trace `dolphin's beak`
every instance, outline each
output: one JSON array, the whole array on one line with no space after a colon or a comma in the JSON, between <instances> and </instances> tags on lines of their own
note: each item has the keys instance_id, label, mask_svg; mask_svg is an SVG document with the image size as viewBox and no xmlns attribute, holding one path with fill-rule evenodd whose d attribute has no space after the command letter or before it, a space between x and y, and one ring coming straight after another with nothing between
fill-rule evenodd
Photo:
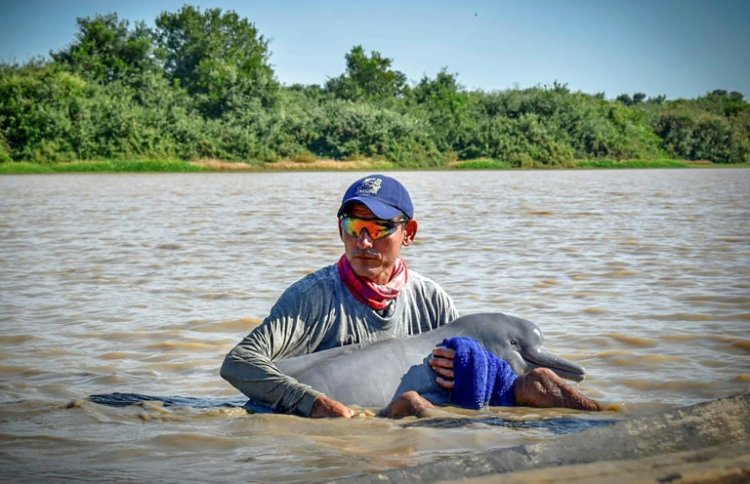
<instances>
[{"instance_id":1,"label":"dolphin's beak","mask_svg":"<svg viewBox=\"0 0 750 484\"><path fill-rule=\"evenodd\" d=\"M571 361L567 360L548 352L543 348L539 348L531 352L523 352L521 355L525 362L529 365L530 369L536 367L545 367L550 369L563 378L579 382L583 380L585 376L585 369L581 366Z\"/></svg>"}]
</instances>

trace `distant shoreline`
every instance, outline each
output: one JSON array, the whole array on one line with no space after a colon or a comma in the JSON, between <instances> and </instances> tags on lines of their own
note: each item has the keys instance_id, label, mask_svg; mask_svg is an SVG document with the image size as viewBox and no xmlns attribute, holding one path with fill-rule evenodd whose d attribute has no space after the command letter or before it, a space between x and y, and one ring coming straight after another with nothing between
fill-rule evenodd
<instances>
[{"instance_id":1,"label":"distant shoreline","mask_svg":"<svg viewBox=\"0 0 750 484\"><path fill-rule=\"evenodd\" d=\"M545 167L541 166L515 167L505 162L489 159L465 160L452 162L441 168L429 168L402 166L389 161L373 159L345 160L315 159L302 161L292 160L282 160L274 162L242 162L222 160L202 160L192 161L170 160L105 160L44 163L22 162L8 162L0 163L0 174L110 173L138 173L227 172L284 172L307 171L382 171L405 170L509 170L513 171L533 169L543 170L598 169L698 168L749 168L749 163L727 164L719 164L706 161L677 160L673 159L651 160L582 160L572 161L566 166Z\"/></svg>"}]
</instances>

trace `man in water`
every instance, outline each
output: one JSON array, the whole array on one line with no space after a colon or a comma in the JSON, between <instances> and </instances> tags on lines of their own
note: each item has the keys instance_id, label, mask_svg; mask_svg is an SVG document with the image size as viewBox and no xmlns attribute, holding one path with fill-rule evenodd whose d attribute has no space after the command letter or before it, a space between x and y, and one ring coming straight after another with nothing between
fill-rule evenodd
<instances>
[{"instance_id":1,"label":"man in water","mask_svg":"<svg viewBox=\"0 0 750 484\"><path fill-rule=\"evenodd\" d=\"M308 275L288 288L274 305L269 316L226 356L220 373L223 377L254 401L278 411L313 417L351 417L356 413L349 407L282 373L272 362L349 344L369 343L385 338L404 337L435 329L457 318L458 313L451 298L437 283L408 268L400 256L400 251L414 242L418 227L409 193L399 181L385 175L371 175L356 181L347 190L338 211L338 230L344 246L344 253L338 262ZM536 369L518 380L514 387L517 401L538 406L562 406L553 397L556 392L578 397L577 392L548 370ZM408 392L395 400L386 410L385 415L395 417L417 414L433 405L415 392ZM448 390L453 387L453 350L440 348L435 350L431 365L437 374L437 383Z\"/></svg>"}]
</instances>

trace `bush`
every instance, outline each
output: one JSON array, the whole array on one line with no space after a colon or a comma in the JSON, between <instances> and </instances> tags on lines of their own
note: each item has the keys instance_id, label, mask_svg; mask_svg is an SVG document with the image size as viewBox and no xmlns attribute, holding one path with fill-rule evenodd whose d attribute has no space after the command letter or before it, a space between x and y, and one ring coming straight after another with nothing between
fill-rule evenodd
<instances>
[{"instance_id":1,"label":"bush","mask_svg":"<svg viewBox=\"0 0 750 484\"><path fill-rule=\"evenodd\" d=\"M750 161L750 141L746 133L742 128L742 123L734 123L729 119L715 114L703 112L695 112L693 107L678 106L677 109L667 111L661 115L656 123L656 131L662 141L664 149L672 156L692 160L708 160L718 163L736 163Z\"/></svg>"},{"instance_id":2,"label":"bush","mask_svg":"<svg viewBox=\"0 0 750 484\"><path fill-rule=\"evenodd\" d=\"M43 162L63 161L77 158L71 136L72 123L70 113L77 101L90 95L90 89L86 82L78 77L52 65L31 64L17 69L2 69L0 80L0 129L13 159Z\"/></svg>"},{"instance_id":3,"label":"bush","mask_svg":"<svg viewBox=\"0 0 750 484\"><path fill-rule=\"evenodd\" d=\"M12 158L10 152L10 148L1 132L0 133L0 163L12 162Z\"/></svg>"},{"instance_id":4,"label":"bush","mask_svg":"<svg viewBox=\"0 0 750 484\"><path fill-rule=\"evenodd\" d=\"M362 157L387 158L402 166L439 166L444 161L425 133L421 122L409 116L367 104L335 100L325 103L320 113L321 117L314 121L319 128L318 135L309 145L309 150L319 156L340 159L354 159Z\"/></svg>"}]
</instances>

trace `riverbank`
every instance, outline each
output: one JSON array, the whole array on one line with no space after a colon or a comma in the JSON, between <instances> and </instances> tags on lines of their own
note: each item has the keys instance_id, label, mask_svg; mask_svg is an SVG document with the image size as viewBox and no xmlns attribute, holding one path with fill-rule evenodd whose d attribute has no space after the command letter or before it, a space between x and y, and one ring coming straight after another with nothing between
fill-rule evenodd
<instances>
[{"instance_id":1,"label":"riverbank","mask_svg":"<svg viewBox=\"0 0 750 484\"><path fill-rule=\"evenodd\" d=\"M0 174L99 173L160 172L169 173L198 172L256 172L279 171L380 171L412 169L389 161L374 159L344 160L323 159L305 160L282 160L274 162L241 162L210 159L193 161L171 160L106 160L47 163L17 162L8 162L0 163ZM727 168L750 167L750 164L716 164L709 161L695 161L670 159L648 160L583 160L573 161L566 166L550 167L535 166L515 167L506 162L485 158L480 159L456 161L439 168L447 170L508 170L531 169L633 169L656 168Z\"/></svg>"}]
</instances>

